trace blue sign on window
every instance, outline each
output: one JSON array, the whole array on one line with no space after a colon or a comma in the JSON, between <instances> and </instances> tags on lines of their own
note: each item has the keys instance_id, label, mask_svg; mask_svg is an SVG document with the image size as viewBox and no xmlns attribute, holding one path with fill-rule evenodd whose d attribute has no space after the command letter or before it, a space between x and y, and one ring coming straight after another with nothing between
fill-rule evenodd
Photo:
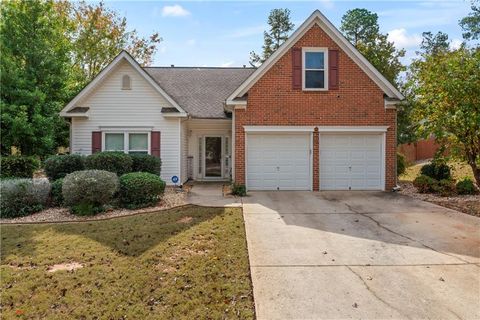
<instances>
[{"instance_id":1,"label":"blue sign on window","mask_svg":"<svg viewBox=\"0 0 480 320\"><path fill-rule=\"evenodd\" d=\"M172 176L171 181L176 184L179 180L178 176Z\"/></svg>"}]
</instances>

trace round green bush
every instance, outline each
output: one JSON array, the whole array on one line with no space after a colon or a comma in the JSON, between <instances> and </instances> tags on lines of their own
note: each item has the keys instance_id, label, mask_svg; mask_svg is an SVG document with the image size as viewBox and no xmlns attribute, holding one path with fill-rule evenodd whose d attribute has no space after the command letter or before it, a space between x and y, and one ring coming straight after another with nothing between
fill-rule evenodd
<instances>
[{"instance_id":1,"label":"round green bush","mask_svg":"<svg viewBox=\"0 0 480 320\"><path fill-rule=\"evenodd\" d=\"M111 172L115 173L119 176L128 173L132 171L132 167L133 161L130 155L126 154L122 152L100 152L87 156L85 161L85 165L86 169L95 170L102 170Z\"/></svg>"},{"instance_id":2,"label":"round green bush","mask_svg":"<svg viewBox=\"0 0 480 320\"><path fill-rule=\"evenodd\" d=\"M419 176L414 179L413 184L417 189L419 193L431 193L436 191L437 189L438 182L437 180L425 175L421 175Z\"/></svg>"},{"instance_id":3,"label":"round green bush","mask_svg":"<svg viewBox=\"0 0 480 320\"><path fill-rule=\"evenodd\" d=\"M438 182L434 188L434 192L438 193L442 196L450 196L454 194L455 194L456 190L455 181L454 181L450 179L443 179L439 181Z\"/></svg>"},{"instance_id":4,"label":"round green bush","mask_svg":"<svg viewBox=\"0 0 480 320\"><path fill-rule=\"evenodd\" d=\"M63 179L62 194L65 205L69 207L72 213L82 215L91 215L103 211L105 205L110 203L119 186L118 178L114 173L101 170L85 170L83 171L77 171L69 174Z\"/></svg>"},{"instance_id":5,"label":"round green bush","mask_svg":"<svg viewBox=\"0 0 480 320\"><path fill-rule=\"evenodd\" d=\"M46 207L51 186L47 179L36 179L15 178L0 181L0 187L1 191L0 196L0 218L11 218L28 215L41 210Z\"/></svg>"},{"instance_id":6,"label":"round green bush","mask_svg":"<svg viewBox=\"0 0 480 320\"><path fill-rule=\"evenodd\" d=\"M120 203L123 207L132 209L155 205L158 201L160 197L164 192L166 183L157 175L155 174L144 172L134 172L120 176L120 186L119 197Z\"/></svg>"},{"instance_id":7,"label":"round green bush","mask_svg":"<svg viewBox=\"0 0 480 320\"><path fill-rule=\"evenodd\" d=\"M130 154L133 162L132 165L132 172L148 172L153 174L160 175L161 169L161 162L160 158L147 154Z\"/></svg>"},{"instance_id":8,"label":"round green bush","mask_svg":"<svg viewBox=\"0 0 480 320\"><path fill-rule=\"evenodd\" d=\"M50 181L54 181L58 179L63 178L68 174L76 171L80 171L85 169L84 156L76 154L70 154L68 155L58 155L52 156L48 158L44 161L44 165L45 173Z\"/></svg>"},{"instance_id":9,"label":"round green bush","mask_svg":"<svg viewBox=\"0 0 480 320\"><path fill-rule=\"evenodd\" d=\"M246 186L242 184L233 183L231 189L232 196L233 195L239 196L243 197L246 196Z\"/></svg>"},{"instance_id":10,"label":"round green bush","mask_svg":"<svg viewBox=\"0 0 480 320\"><path fill-rule=\"evenodd\" d=\"M51 205L56 207L58 206L62 206L63 204L63 197L62 192L63 182L64 178L62 178L55 180L51 185Z\"/></svg>"},{"instance_id":11,"label":"round green bush","mask_svg":"<svg viewBox=\"0 0 480 320\"><path fill-rule=\"evenodd\" d=\"M472 179L468 178L464 178L463 180L459 181L456 185L456 190L458 194L463 195L473 195L478 193L478 191Z\"/></svg>"},{"instance_id":12,"label":"round green bush","mask_svg":"<svg viewBox=\"0 0 480 320\"><path fill-rule=\"evenodd\" d=\"M406 169L408 164L407 163L406 157L402 154L401 153L397 153L397 176L399 176L405 173Z\"/></svg>"},{"instance_id":13,"label":"round green bush","mask_svg":"<svg viewBox=\"0 0 480 320\"><path fill-rule=\"evenodd\" d=\"M40 167L40 163L38 159L34 157L30 156L0 156L0 165L1 169L0 172L2 178L12 177L21 178L32 178L34 172Z\"/></svg>"},{"instance_id":14,"label":"round green bush","mask_svg":"<svg viewBox=\"0 0 480 320\"><path fill-rule=\"evenodd\" d=\"M420 173L423 175L425 175L437 180L451 179L451 172L450 168L444 161L440 161L436 160L437 161L432 161L432 163L426 164L422 167Z\"/></svg>"}]
</instances>

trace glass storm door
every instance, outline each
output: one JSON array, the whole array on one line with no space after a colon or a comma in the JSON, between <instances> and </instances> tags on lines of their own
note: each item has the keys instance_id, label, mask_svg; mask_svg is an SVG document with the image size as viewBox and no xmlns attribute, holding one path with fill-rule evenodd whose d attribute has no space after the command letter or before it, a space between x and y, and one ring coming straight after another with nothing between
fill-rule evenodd
<instances>
[{"instance_id":1,"label":"glass storm door","mask_svg":"<svg viewBox=\"0 0 480 320\"><path fill-rule=\"evenodd\" d=\"M204 154L205 160L205 178L222 178L222 137L218 136L219 137L210 137L206 136L205 139L205 156Z\"/></svg>"}]
</instances>

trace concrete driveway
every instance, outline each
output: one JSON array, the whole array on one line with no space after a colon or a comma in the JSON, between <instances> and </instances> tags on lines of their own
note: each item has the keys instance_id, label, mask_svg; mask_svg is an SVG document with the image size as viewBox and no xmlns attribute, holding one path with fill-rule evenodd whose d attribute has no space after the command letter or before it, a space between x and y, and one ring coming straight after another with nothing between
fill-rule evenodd
<instances>
[{"instance_id":1,"label":"concrete driveway","mask_svg":"<svg viewBox=\"0 0 480 320\"><path fill-rule=\"evenodd\" d=\"M480 219L435 205L396 194L376 192L250 192L250 196L243 198L243 204L257 316L262 319L480 319Z\"/></svg>"}]
</instances>

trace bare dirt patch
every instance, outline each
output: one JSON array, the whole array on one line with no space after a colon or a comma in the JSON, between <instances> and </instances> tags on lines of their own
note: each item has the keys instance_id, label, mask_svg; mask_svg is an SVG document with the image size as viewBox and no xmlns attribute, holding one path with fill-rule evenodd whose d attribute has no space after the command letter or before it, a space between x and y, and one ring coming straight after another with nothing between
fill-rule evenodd
<instances>
[{"instance_id":1,"label":"bare dirt patch","mask_svg":"<svg viewBox=\"0 0 480 320\"><path fill-rule=\"evenodd\" d=\"M418 193L416 189L411 182L401 182L400 185L402 189L401 189L400 193L418 199L429 202L455 210L471 215L480 217L480 195L457 195L445 197L435 194L426 194Z\"/></svg>"},{"instance_id":2,"label":"bare dirt patch","mask_svg":"<svg viewBox=\"0 0 480 320\"><path fill-rule=\"evenodd\" d=\"M60 271L73 271L77 269L83 268L83 265L77 262L69 262L71 263L66 263L56 264L52 266L51 266L46 270L50 273Z\"/></svg>"},{"instance_id":3,"label":"bare dirt patch","mask_svg":"<svg viewBox=\"0 0 480 320\"><path fill-rule=\"evenodd\" d=\"M189 216L185 216L187 217L184 217L178 220L177 223L190 224L188 223L192 222L193 218Z\"/></svg>"}]
</instances>

